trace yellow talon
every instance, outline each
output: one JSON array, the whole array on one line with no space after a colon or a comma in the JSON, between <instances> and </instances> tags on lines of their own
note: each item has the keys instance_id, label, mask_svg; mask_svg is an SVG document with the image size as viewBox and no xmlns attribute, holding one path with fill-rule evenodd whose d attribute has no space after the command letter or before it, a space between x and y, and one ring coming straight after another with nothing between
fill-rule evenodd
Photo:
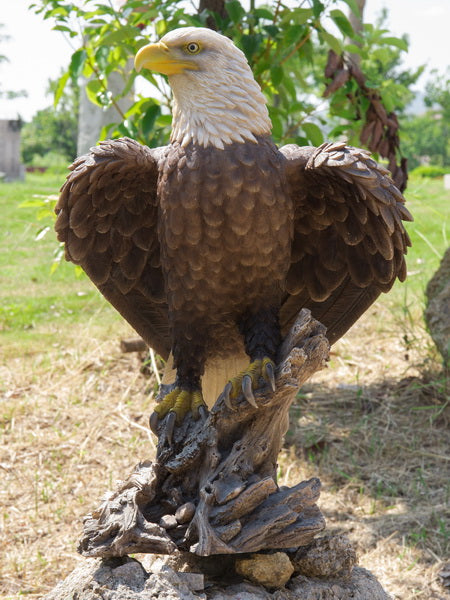
<instances>
[{"instance_id":1,"label":"yellow talon","mask_svg":"<svg viewBox=\"0 0 450 600\"><path fill-rule=\"evenodd\" d=\"M200 391L196 391L192 393L191 409L194 417L194 418L198 418L199 414L199 408L205 406L205 403L203 399L202 392Z\"/></svg>"},{"instance_id":2,"label":"yellow talon","mask_svg":"<svg viewBox=\"0 0 450 600\"><path fill-rule=\"evenodd\" d=\"M266 356L262 359L258 359L249 364L249 366L229 381L224 391L224 399L227 406L231 407L230 399L236 399L242 393L251 404L256 406L254 399L252 390L257 388L260 378L263 378L271 387L275 392L275 375L274 377L275 365L273 360ZM249 377L251 381L251 387L249 384Z\"/></svg>"},{"instance_id":3,"label":"yellow talon","mask_svg":"<svg viewBox=\"0 0 450 600\"><path fill-rule=\"evenodd\" d=\"M174 405L170 412L176 413L176 421L178 425L181 424L184 418L189 411L191 407L191 397L192 393L184 390L182 390L177 397Z\"/></svg>"},{"instance_id":4,"label":"yellow talon","mask_svg":"<svg viewBox=\"0 0 450 600\"><path fill-rule=\"evenodd\" d=\"M242 392L242 381L245 375L249 375L251 377L253 385L257 383L257 375L260 370L260 365L262 361L258 359L249 364L249 366L229 381L231 385L230 397L234 399L238 397Z\"/></svg>"},{"instance_id":5,"label":"yellow talon","mask_svg":"<svg viewBox=\"0 0 450 600\"><path fill-rule=\"evenodd\" d=\"M193 413L194 418L198 418L200 406L206 407L201 390L190 391L184 390L177 387L171 391L155 406L154 411L161 421L170 411L176 415L176 421L177 425L180 425L189 411Z\"/></svg>"},{"instance_id":6,"label":"yellow talon","mask_svg":"<svg viewBox=\"0 0 450 600\"><path fill-rule=\"evenodd\" d=\"M158 414L159 419L163 419L166 415L173 407L180 390L177 388L167 394L155 407L154 412Z\"/></svg>"}]
</instances>

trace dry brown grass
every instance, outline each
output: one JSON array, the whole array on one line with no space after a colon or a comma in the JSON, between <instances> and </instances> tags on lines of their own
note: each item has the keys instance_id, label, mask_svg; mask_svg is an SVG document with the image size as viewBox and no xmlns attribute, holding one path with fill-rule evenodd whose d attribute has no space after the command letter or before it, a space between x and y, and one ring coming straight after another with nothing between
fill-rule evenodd
<instances>
[{"instance_id":1,"label":"dry brown grass","mask_svg":"<svg viewBox=\"0 0 450 600\"><path fill-rule=\"evenodd\" d=\"M360 564L372 570L396 599L448 599L437 575L448 555L450 528L449 428L450 410L445 381L427 335L422 329L406 332L396 326L385 304L381 304L334 347L330 368L316 375L292 409L292 425L280 458L280 482L285 484L318 475L325 486L320 502L330 529L348 532L359 550ZM3 395L0 426L3 441L0 459L1 545L0 594L2 598L40 597L83 560L76 552L82 516L96 506L102 496L140 460L154 456L154 445L146 429L155 380L140 373L140 357L120 354L119 339L131 333L119 320L112 342L93 339L84 331L70 344L18 358L4 358L0 371Z\"/></svg>"}]
</instances>

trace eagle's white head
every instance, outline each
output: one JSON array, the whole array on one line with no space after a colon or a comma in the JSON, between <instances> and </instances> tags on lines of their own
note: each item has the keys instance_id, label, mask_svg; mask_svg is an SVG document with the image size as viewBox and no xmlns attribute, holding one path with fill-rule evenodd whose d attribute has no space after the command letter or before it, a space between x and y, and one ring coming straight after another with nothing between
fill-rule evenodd
<instances>
[{"instance_id":1,"label":"eagle's white head","mask_svg":"<svg viewBox=\"0 0 450 600\"><path fill-rule=\"evenodd\" d=\"M147 45L140 49L135 58L135 66L138 71L144 67L167 75L174 96L172 142L177 141L184 146L191 141L203 146L211 145L222 149L226 144L248 140L255 141L255 135L266 135L270 133L271 125L264 96L252 73L244 54L225 36L206 28L187 27L174 30L165 35L159 43Z\"/></svg>"}]
</instances>

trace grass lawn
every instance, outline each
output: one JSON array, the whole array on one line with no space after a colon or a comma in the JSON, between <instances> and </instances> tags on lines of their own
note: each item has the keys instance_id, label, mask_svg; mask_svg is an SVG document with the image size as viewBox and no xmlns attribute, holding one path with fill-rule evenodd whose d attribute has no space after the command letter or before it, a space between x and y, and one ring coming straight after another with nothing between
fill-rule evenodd
<instances>
[{"instance_id":1,"label":"grass lawn","mask_svg":"<svg viewBox=\"0 0 450 600\"><path fill-rule=\"evenodd\" d=\"M0 353L0 470L3 479L0 488L0 598L39 598L83 560L76 552L82 517L96 507L104 493L129 472L137 462L154 456L154 443L146 428L155 388L155 375L141 372L141 356L120 353L119 340L134 333L103 299L84 275L76 276L73 266L63 262L51 273L56 245L52 230L37 241L43 228L51 225L48 208L30 205L58 192L63 177L35 174L22 183L0 185L0 208L3 226L0 230ZM442 180L412 179L405 197L416 222L407 225L413 244L408 255L408 279L379 300L332 351L329 368L315 375L300 393L291 413L291 424L279 461L280 484L292 485L313 475L321 478L324 490L319 503L326 518L329 531L346 531L358 551L361 566L371 569L394 598L430 600L446 597L438 575L450 551L450 473L449 469L450 411L447 380L422 318L425 288L448 244L450 193L443 190Z\"/></svg>"},{"instance_id":2,"label":"grass lawn","mask_svg":"<svg viewBox=\"0 0 450 600\"><path fill-rule=\"evenodd\" d=\"M4 225L0 235L0 268L2 272L2 284L0 292L0 330L2 337L2 351L11 357L41 351L43 347L63 342L68 343L87 327L90 335L107 335L113 325L120 322L120 318L101 296L83 273L76 273L74 266L62 260L52 273L52 266L59 248L52 228L53 220L51 213L52 203L44 204L46 197L57 194L65 176L55 176L28 174L25 182L2 184L0 188L0 209ZM42 203L42 208L35 205Z\"/></svg>"}]
</instances>

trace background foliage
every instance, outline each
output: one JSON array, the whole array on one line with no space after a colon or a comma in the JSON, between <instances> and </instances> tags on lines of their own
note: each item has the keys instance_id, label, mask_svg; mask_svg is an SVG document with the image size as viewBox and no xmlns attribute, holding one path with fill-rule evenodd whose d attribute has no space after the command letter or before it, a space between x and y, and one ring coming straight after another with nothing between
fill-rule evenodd
<instances>
[{"instance_id":1,"label":"background foliage","mask_svg":"<svg viewBox=\"0 0 450 600\"><path fill-rule=\"evenodd\" d=\"M427 84L424 101L428 109L425 113L404 118L401 123L402 129L404 151L409 160L410 167L418 167L420 157L428 157L429 162L433 165L442 167L445 172L450 172L450 67L445 74L432 71L432 76Z\"/></svg>"},{"instance_id":2,"label":"background foliage","mask_svg":"<svg viewBox=\"0 0 450 600\"><path fill-rule=\"evenodd\" d=\"M167 141L171 122L169 89L163 78L147 71L143 74L152 87L148 93L140 94L131 108L123 115L117 105L118 98L127 95L135 82L136 74L130 66L130 60L141 46L179 26L211 26L231 38L244 52L258 81L267 97L275 140L280 143L320 144L326 136L345 135L351 143L357 143L369 104L354 79L349 79L325 101L322 95L327 86L324 70L329 49L340 55L346 53L356 56L363 72L367 74L367 86L379 95L388 112L402 110L410 97L408 87L420 73L396 72L400 53L407 49L407 40L391 36L381 22L376 25L364 25L357 34L350 23L361 18L356 0L306 0L293 8L278 0L256 6L253 0L247 9L240 0L229 0L224 3L205 0L187 5L180 0L129 0L117 11L111 3L86 0L83 5L65 0L39 0L33 7L46 19L54 20L56 29L68 36L75 48L69 68L60 79L55 93L55 104L59 101L69 80L76 82L81 75L89 79L86 90L90 100L101 107L117 106L117 120L102 132L102 138L127 135L151 146L161 145ZM115 97L108 88L108 79L113 70L123 75L123 90Z\"/></svg>"},{"instance_id":3,"label":"background foliage","mask_svg":"<svg viewBox=\"0 0 450 600\"><path fill-rule=\"evenodd\" d=\"M70 81L61 95L57 107L49 107L37 112L30 123L26 123L22 129L21 142L22 157L25 163L32 165L61 166L66 167L68 161L72 161L76 157L79 96L79 87L76 79ZM48 93L55 93L58 81L49 81Z\"/></svg>"}]
</instances>

